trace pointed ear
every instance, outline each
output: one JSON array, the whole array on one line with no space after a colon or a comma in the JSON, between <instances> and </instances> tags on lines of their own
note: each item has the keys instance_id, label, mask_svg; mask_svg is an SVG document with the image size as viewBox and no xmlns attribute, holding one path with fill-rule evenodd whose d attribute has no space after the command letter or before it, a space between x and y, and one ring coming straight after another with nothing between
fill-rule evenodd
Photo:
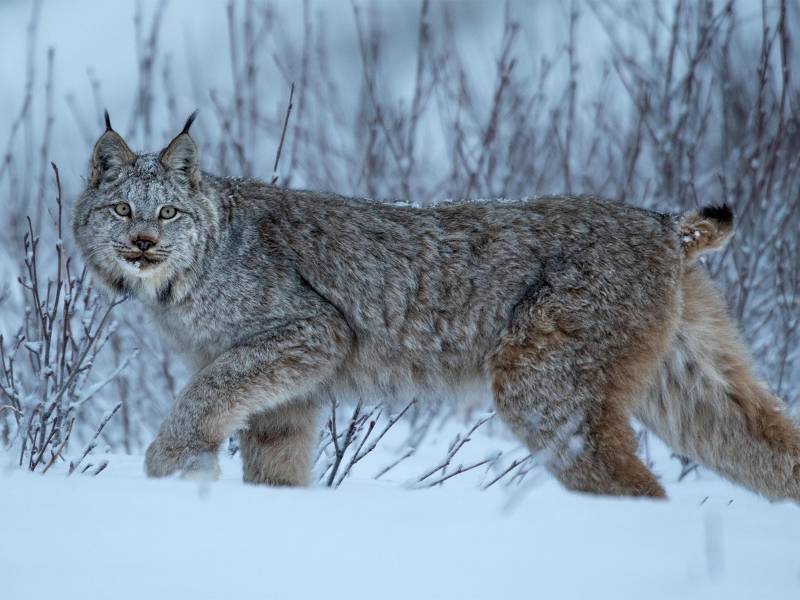
<instances>
[{"instance_id":1,"label":"pointed ear","mask_svg":"<svg viewBox=\"0 0 800 600\"><path fill-rule=\"evenodd\" d=\"M135 155L130 149L124 140L111 126L110 119L106 110L104 115L106 130L95 144L91 161L90 185L97 186L106 174L133 163L135 159Z\"/></svg>"},{"instance_id":2,"label":"pointed ear","mask_svg":"<svg viewBox=\"0 0 800 600\"><path fill-rule=\"evenodd\" d=\"M201 180L201 172L199 164L197 145L189 134L189 129L196 117L198 111L194 111L189 117L183 129L159 155L159 159L163 166L168 170L184 174L190 186L195 187L199 185Z\"/></svg>"}]
</instances>

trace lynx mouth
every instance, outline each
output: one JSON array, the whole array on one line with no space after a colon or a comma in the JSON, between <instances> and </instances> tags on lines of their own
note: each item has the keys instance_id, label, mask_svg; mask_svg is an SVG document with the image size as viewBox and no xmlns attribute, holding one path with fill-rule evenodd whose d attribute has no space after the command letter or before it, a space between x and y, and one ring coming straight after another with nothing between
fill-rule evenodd
<instances>
[{"instance_id":1,"label":"lynx mouth","mask_svg":"<svg viewBox=\"0 0 800 600\"><path fill-rule=\"evenodd\" d=\"M120 256L123 263L137 271L143 271L154 268L161 264L163 260L159 258L142 253L121 253Z\"/></svg>"}]
</instances>

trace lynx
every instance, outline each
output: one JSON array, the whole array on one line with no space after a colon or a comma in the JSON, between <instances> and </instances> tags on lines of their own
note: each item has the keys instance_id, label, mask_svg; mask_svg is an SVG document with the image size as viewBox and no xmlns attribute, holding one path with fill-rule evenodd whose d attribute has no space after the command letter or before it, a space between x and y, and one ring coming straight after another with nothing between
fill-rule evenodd
<instances>
[{"instance_id":1,"label":"lynx","mask_svg":"<svg viewBox=\"0 0 800 600\"><path fill-rule=\"evenodd\" d=\"M521 201L455 202L420 208L275 187L256 180L219 177L200 171L197 146L188 132L195 115L161 153L136 154L113 129L106 113L106 129L94 147L87 186L74 210L74 235L96 279L115 292L126 293L144 303L163 334L188 361L194 372L146 453L145 469L148 476L215 474L219 444L239 430L245 482L292 486L306 484L319 407L333 398L435 398L475 383L490 391L498 415L567 489L598 494L664 497L664 488L638 457L631 417L635 416L676 451L769 498L800 500L800 432L781 411L781 405L756 378L720 297L696 261L698 254L720 247L732 233L732 212L723 205L675 217L589 197L554 196Z\"/></svg>"}]
</instances>

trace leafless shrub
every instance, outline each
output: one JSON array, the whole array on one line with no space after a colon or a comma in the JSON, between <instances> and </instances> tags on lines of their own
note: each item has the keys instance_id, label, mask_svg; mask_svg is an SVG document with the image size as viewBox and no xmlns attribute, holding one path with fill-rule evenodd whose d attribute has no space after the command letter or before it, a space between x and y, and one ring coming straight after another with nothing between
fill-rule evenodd
<instances>
[{"instance_id":1,"label":"leafless shrub","mask_svg":"<svg viewBox=\"0 0 800 600\"><path fill-rule=\"evenodd\" d=\"M55 257L51 269L41 264L40 238L36 236L30 218L24 240L24 275L19 278L25 300L25 311L21 325L11 341L0 336L0 397L1 438L5 446L19 449L19 465L31 470L48 471L67 449L76 419L88 417L87 409L96 395L128 365L128 359L123 360L116 370L99 379L90 377L97 357L108 340L112 327L110 316L113 307L122 302L122 298L107 303L90 287L85 268L78 273L74 272L71 259L64 251L62 242L63 210L60 179L57 168L52 164L56 184ZM94 448L96 439L118 408L118 403L97 428L92 440L75 466L70 468L70 474Z\"/></svg>"},{"instance_id":2,"label":"leafless shrub","mask_svg":"<svg viewBox=\"0 0 800 600\"><path fill-rule=\"evenodd\" d=\"M318 463L324 456L325 460L318 479L323 480L326 486L336 488L351 474L354 466L375 450L381 440L404 416L417 401L413 400L397 413L385 412L385 407L381 406L365 407L360 401L355 407L343 426L336 423L342 423L340 418L337 422L338 402L333 401L326 428L321 437L317 457Z\"/></svg>"},{"instance_id":3,"label":"leafless shrub","mask_svg":"<svg viewBox=\"0 0 800 600\"><path fill-rule=\"evenodd\" d=\"M459 464L452 472L447 471L457 454L470 440L475 431L488 422L495 416L495 412L490 412L477 418L465 434L458 433L449 445L448 450L443 460L432 468L419 475L413 487L432 487L443 483L451 478L482 466L494 464L501 456L502 452L494 452L466 466Z\"/></svg>"},{"instance_id":4,"label":"leafless shrub","mask_svg":"<svg viewBox=\"0 0 800 600\"><path fill-rule=\"evenodd\" d=\"M530 470L536 466L533 455L527 455L525 457L513 460L496 475L492 477L482 484L481 489L486 490L499 482L507 478L511 484L521 482Z\"/></svg>"}]
</instances>

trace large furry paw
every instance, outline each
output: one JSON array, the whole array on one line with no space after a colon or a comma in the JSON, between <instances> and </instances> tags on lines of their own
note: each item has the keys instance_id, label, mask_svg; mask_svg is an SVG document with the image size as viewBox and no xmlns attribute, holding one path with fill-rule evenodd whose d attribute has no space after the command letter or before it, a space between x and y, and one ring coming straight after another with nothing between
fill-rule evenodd
<instances>
[{"instance_id":1,"label":"large furry paw","mask_svg":"<svg viewBox=\"0 0 800 600\"><path fill-rule=\"evenodd\" d=\"M166 477L178 473L182 478L193 479L214 480L219 478L220 469L216 452L201 449L175 443L170 443L158 437L147 449L145 457L145 472L148 477L157 478Z\"/></svg>"}]
</instances>

